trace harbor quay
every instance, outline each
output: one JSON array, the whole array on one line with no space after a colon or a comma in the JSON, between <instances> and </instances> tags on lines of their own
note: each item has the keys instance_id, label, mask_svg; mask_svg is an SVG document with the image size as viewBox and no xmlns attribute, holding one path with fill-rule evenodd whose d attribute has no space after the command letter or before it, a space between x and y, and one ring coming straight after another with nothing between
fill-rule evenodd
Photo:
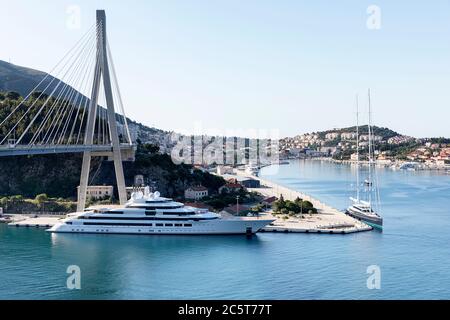
<instances>
[{"instance_id":1,"label":"harbor quay","mask_svg":"<svg viewBox=\"0 0 450 320\"><path fill-rule=\"evenodd\" d=\"M280 185L257 176L248 174L239 170L235 170L237 175L250 177L260 182L260 188L250 188L247 190L257 192L261 194L265 197L275 197L280 198L282 195L284 199L293 201L297 198L310 201L317 210L317 213L311 214L303 214L302 218L296 217L288 217L288 219L284 219L278 215L273 215L272 210L262 214L266 217L276 219L273 223L263 229L264 232L309 233L340 234L345 234L372 230L373 228L366 224L345 214L345 213L309 195Z\"/></svg>"},{"instance_id":2,"label":"harbor quay","mask_svg":"<svg viewBox=\"0 0 450 320\"><path fill-rule=\"evenodd\" d=\"M299 216L275 215L271 209L260 214L260 218L274 219L275 221L261 230L261 232L302 233L341 234L346 234L373 230L372 227L319 200L309 195L299 191L291 189L268 180L247 173L240 170L234 170L237 176L244 176L259 181L259 188L248 188L249 191L254 191L259 193L265 197L273 197L280 198L282 195L284 199L293 201L297 198L311 202L318 213L307 214L303 214ZM60 221L60 219L64 219L66 215L42 215L38 216L32 215L21 215L10 215L9 219L1 222L5 222L12 226L19 227L50 228ZM108 205L111 207L121 207L116 205Z\"/></svg>"}]
</instances>

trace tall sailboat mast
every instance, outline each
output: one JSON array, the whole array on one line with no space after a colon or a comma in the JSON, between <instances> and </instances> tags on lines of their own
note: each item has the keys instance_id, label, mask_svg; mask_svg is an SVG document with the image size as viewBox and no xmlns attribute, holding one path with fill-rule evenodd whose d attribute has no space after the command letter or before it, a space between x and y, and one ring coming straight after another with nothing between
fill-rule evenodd
<instances>
[{"instance_id":1,"label":"tall sailboat mast","mask_svg":"<svg viewBox=\"0 0 450 320\"><path fill-rule=\"evenodd\" d=\"M368 125L368 140L369 144L368 161L369 166L368 173L369 174L368 179L368 186L369 190L368 195L368 202L371 203L372 179L372 138L371 117L371 100L370 87L368 90L368 116L369 120Z\"/></svg>"},{"instance_id":2,"label":"tall sailboat mast","mask_svg":"<svg viewBox=\"0 0 450 320\"><path fill-rule=\"evenodd\" d=\"M359 188L360 186L359 167L359 102L358 95L356 95L356 118L357 122L356 129L356 152L357 156L356 175L356 183L357 199L359 202L360 198L360 192Z\"/></svg>"}]
</instances>

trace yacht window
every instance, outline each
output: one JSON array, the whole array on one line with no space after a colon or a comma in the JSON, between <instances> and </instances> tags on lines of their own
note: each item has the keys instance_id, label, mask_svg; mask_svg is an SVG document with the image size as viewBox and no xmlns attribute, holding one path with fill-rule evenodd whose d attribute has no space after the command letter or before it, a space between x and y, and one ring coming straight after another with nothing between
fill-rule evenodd
<instances>
[{"instance_id":1,"label":"yacht window","mask_svg":"<svg viewBox=\"0 0 450 320\"><path fill-rule=\"evenodd\" d=\"M166 227L173 227L173 224L165 224Z\"/></svg>"},{"instance_id":2,"label":"yacht window","mask_svg":"<svg viewBox=\"0 0 450 320\"><path fill-rule=\"evenodd\" d=\"M184 224L184 227L192 227L192 224Z\"/></svg>"},{"instance_id":3,"label":"yacht window","mask_svg":"<svg viewBox=\"0 0 450 320\"><path fill-rule=\"evenodd\" d=\"M140 205L134 206L136 205L128 206L131 208L148 209L176 209L184 207L182 206L177 205L175 206L144 206Z\"/></svg>"},{"instance_id":4,"label":"yacht window","mask_svg":"<svg viewBox=\"0 0 450 320\"><path fill-rule=\"evenodd\" d=\"M175 224L175 227L182 227L182 224Z\"/></svg>"},{"instance_id":5,"label":"yacht window","mask_svg":"<svg viewBox=\"0 0 450 320\"><path fill-rule=\"evenodd\" d=\"M164 225L161 223L157 223L156 225L157 227L161 227Z\"/></svg>"}]
</instances>

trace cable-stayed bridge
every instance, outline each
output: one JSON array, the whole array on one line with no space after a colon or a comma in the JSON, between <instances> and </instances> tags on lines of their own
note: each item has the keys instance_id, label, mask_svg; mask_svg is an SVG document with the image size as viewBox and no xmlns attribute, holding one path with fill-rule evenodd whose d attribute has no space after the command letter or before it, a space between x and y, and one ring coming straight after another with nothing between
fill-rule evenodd
<instances>
[{"instance_id":1,"label":"cable-stayed bridge","mask_svg":"<svg viewBox=\"0 0 450 320\"><path fill-rule=\"evenodd\" d=\"M95 156L110 156L114 162L120 204L127 202L122 162L133 158L135 149L130 134L106 31L106 16L104 10L97 10L97 21L84 35L25 97L17 102L3 103L0 112L0 156L66 153L83 153L83 157L78 204L78 211L84 211L91 158Z\"/></svg>"}]
</instances>

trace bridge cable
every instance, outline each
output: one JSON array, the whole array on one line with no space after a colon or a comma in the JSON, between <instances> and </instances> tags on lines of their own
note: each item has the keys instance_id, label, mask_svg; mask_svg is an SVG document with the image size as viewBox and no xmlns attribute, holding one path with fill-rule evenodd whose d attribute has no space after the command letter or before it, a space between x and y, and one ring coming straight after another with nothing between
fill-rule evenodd
<instances>
[{"instance_id":1,"label":"bridge cable","mask_svg":"<svg viewBox=\"0 0 450 320\"><path fill-rule=\"evenodd\" d=\"M123 119L126 133L128 140L128 142L131 146L132 142L130 134L126 116L123 104L123 102L119 87L117 76L115 69L113 58L111 52L110 46L108 40L107 41L107 52L109 59L111 68L111 72L113 76L113 82L115 86L117 94L118 99L117 99Z\"/></svg>"},{"instance_id":2,"label":"bridge cable","mask_svg":"<svg viewBox=\"0 0 450 320\"><path fill-rule=\"evenodd\" d=\"M78 112L81 105L78 104L80 100L79 100L81 97L81 101L84 96L80 91L84 86L86 78L90 65L90 63L88 63L90 57L95 48L95 44L88 51L83 63L84 69L82 69L82 73L81 78L77 86L76 94L74 100L71 104L71 106L70 111L65 123L60 137L58 140L58 144L61 144L64 140L70 120L72 120L73 111L77 108ZM74 124L76 121L76 119L74 119Z\"/></svg>"},{"instance_id":3,"label":"bridge cable","mask_svg":"<svg viewBox=\"0 0 450 320\"><path fill-rule=\"evenodd\" d=\"M58 62L51 70L48 74L47 72L44 77L30 92L11 112L7 117L0 122L0 127L4 124L17 109L21 107L24 102L28 100L28 99L35 90L47 79L66 58L74 49L78 47L81 42L83 41L86 36L90 34L91 30L96 24L93 24L88 30L76 43ZM56 78L53 78L51 82L54 82L52 81Z\"/></svg>"},{"instance_id":4,"label":"bridge cable","mask_svg":"<svg viewBox=\"0 0 450 320\"><path fill-rule=\"evenodd\" d=\"M91 74L93 78L93 74L90 70L94 69L93 66L95 63L96 59L96 55L94 55L94 57L90 59L89 63L88 63L86 75L87 75L86 80L82 89L82 91L84 94L85 99L84 100L84 106L83 103L83 99L81 102L79 108L77 108L77 110L73 124L71 130L69 134L69 138L67 142L67 145L71 143L76 125L78 122L80 110L83 109L83 115L79 124L80 128L80 130L82 125L87 103L91 100L90 99L86 93L87 91L88 93L88 87L91 82L92 84L91 76ZM98 53L99 49L97 48L96 52ZM97 33L97 40L99 35Z\"/></svg>"},{"instance_id":5,"label":"bridge cable","mask_svg":"<svg viewBox=\"0 0 450 320\"><path fill-rule=\"evenodd\" d=\"M76 77L73 85L70 86L70 92L69 96L65 102L63 104L60 115L57 121L56 120L57 126L57 128L53 137L51 144L55 144L56 139L60 128L63 123L64 119L71 109L70 106L72 106L73 108L74 100L73 102L74 97L78 92L75 88L77 85L80 78L76 72ZM80 70L79 69L84 67L83 62L84 64L85 57L84 55L86 47L85 49L84 47L82 52L80 52L80 59L77 66L75 68L76 71Z\"/></svg>"},{"instance_id":6,"label":"bridge cable","mask_svg":"<svg viewBox=\"0 0 450 320\"><path fill-rule=\"evenodd\" d=\"M16 128L29 112L31 110L32 110L36 103L45 91L46 91L56 78L54 77L50 83L47 86L40 94L32 104L20 118L10 131L7 133L5 137L0 143L1 145L5 141ZM15 143L15 145L19 144L25 135L31 127L40 112L38 112L38 113L32 121L27 127L20 137ZM48 97L45 103L46 104L50 99L55 92L59 87L62 82L63 81L59 79L56 86ZM68 61L67 61L65 65L67 65ZM13 109L17 111L17 108ZM67 74L68 69L65 74Z\"/></svg>"},{"instance_id":7,"label":"bridge cable","mask_svg":"<svg viewBox=\"0 0 450 320\"><path fill-rule=\"evenodd\" d=\"M52 120L50 125L49 130L44 138L45 142L45 144L48 144L56 128L56 126L60 119L63 113L68 102L68 101L73 93L74 88L68 84L68 89L64 96L64 98L61 98L58 102L57 106L58 106L56 113ZM81 62L78 61L79 57L80 59L81 51L76 60L74 60L71 66L71 67L75 65L76 65L74 69L73 68L70 78L70 82L74 78ZM59 105L59 101L61 101L61 105Z\"/></svg>"}]
</instances>

